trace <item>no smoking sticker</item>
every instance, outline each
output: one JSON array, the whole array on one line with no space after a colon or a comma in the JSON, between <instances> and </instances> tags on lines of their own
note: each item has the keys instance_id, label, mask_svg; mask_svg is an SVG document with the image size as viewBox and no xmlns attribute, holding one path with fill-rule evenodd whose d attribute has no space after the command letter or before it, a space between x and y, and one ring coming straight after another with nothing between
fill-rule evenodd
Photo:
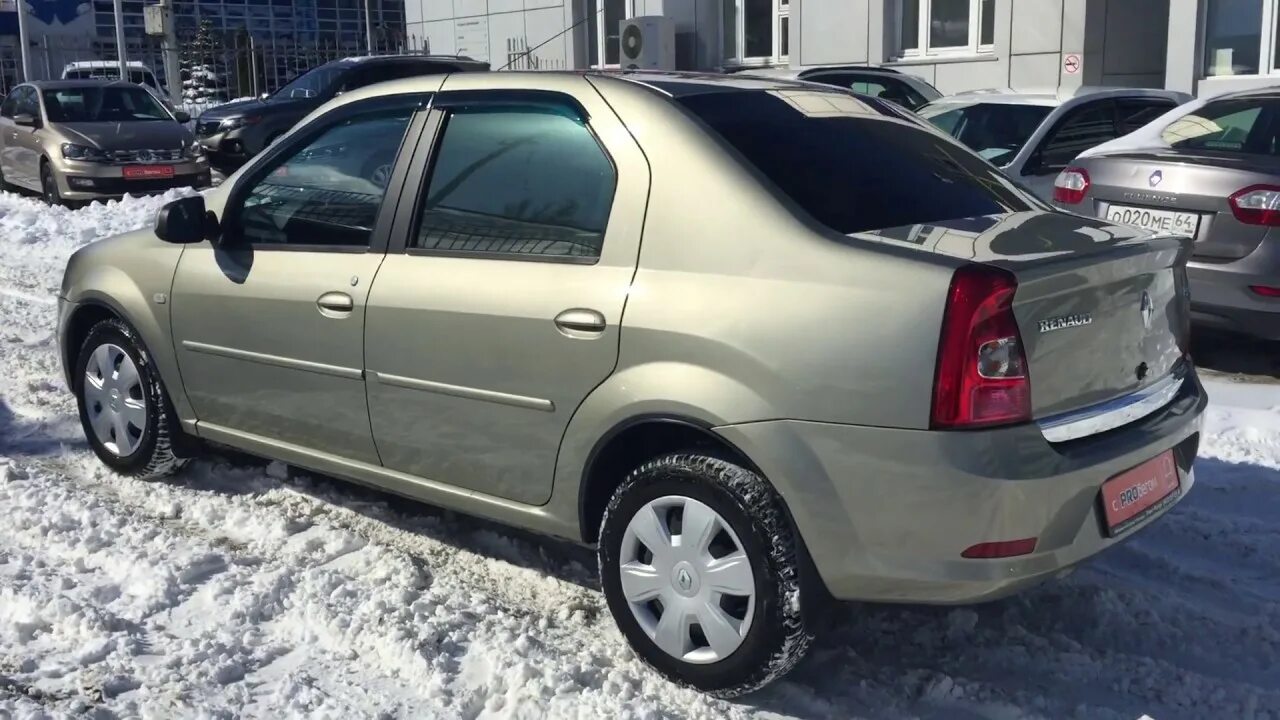
<instances>
[{"instance_id":1,"label":"no smoking sticker","mask_svg":"<svg viewBox=\"0 0 1280 720\"><path fill-rule=\"evenodd\" d=\"M1063 69L1066 74L1073 75L1078 74L1082 67L1082 61L1080 55L1072 53L1073 54L1066 54L1063 59Z\"/></svg>"}]
</instances>

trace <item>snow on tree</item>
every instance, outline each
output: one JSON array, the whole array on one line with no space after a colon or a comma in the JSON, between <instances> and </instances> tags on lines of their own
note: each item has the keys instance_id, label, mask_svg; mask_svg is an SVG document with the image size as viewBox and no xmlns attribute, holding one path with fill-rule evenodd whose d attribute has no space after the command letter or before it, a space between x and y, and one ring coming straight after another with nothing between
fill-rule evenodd
<instances>
[{"instance_id":1,"label":"snow on tree","mask_svg":"<svg viewBox=\"0 0 1280 720\"><path fill-rule=\"evenodd\" d=\"M215 71L214 56L218 45L215 31L211 19L201 19L196 35L182 46L181 71L184 103L191 105L208 105L227 101L224 79Z\"/></svg>"}]
</instances>

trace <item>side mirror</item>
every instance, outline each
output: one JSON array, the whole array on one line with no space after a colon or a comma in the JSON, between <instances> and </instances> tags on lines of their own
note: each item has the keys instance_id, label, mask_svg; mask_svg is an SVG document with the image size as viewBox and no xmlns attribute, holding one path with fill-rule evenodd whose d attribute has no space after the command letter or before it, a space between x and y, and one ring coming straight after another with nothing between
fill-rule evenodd
<instances>
[{"instance_id":1,"label":"side mirror","mask_svg":"<svg viewBox=\"0 0 1280 720\"><path fill-rule=\"evenodd\" d=\"M38 121L32 114L26 113L18 113L13 118L14 123L19 126L34 128L38 127Z\"/></svg>"},{"instance_id":2,"label":"side mirror","mask_svg":"<svg viewBox=\"0 0 1280 720\"><path fill-rule=\"evenodd\" d=\"M173 114L176 121L183 124L187 123L191 121L191 116L188 112L181 110L176 110Z\"/></svg>"},{"instance_id":3,"label":"side mirror","mask_svg":"<svg viewBox=\"0 0 1280 720\"><path fill-rule=\"evenodd\" d=\"M162 207L156 216L155 233L162 241L179 244L197 243L215 236L217 228L216 216L206 210L203 196L195 195L174 201Z\"/></svg>"}]
</instances>

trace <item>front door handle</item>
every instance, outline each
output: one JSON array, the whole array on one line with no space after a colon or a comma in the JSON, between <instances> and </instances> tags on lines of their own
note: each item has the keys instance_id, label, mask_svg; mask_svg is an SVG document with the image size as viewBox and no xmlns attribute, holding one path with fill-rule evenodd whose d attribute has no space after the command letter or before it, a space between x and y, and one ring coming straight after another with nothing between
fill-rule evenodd
<instances>
[{"instance_id":1,"label":"front door handle","mask_svg":"<svg viewBox=\"0 0 1280 720\"><path fill-rule=\"evenodd\" d=\"M564 334L570 337L581 338L594 337L600 335L606 329L606 322L603 314L595 310L579 308L565 310L557 315L554 321L558 329Z\"/></svg>"},{"instance_id":2,"label":"front door handle","mask_svg":"<svg viewBox=\"0 0 1280 720\"><path fill-rule=\"evenodd\" d=\"M331 317L344 317L350 314L354 307L354 302L351 296L343 292L329 292L320 296L316 302L321 314Z\"/></svg>"}]
</instances>

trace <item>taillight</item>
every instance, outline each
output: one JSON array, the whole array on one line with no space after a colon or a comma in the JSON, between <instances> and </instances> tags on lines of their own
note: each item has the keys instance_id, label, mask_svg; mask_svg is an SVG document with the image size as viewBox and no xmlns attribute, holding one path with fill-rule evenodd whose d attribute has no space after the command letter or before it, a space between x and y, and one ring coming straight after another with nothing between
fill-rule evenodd
<instances>
[{"instance_id":1,"label":"taillight","mask_svg":"<svg viewBox=\"0 0 1280 720\"><path fill-rule=\"evenodd\" d=\"M1235 219L1245 224L1271 226L1280 226L1280 187L1268 185L1254 185L1239 190L1227 199Z\"/></svg>"},{"instance_id":2,"label":"taillight","mask_svg":"<svg viewBox=\"0 0 1280 720\"><path fill-rule=\"evenodd\" d=\"M1058 174L1054 182L1053 199L1057 202L1074 205L1082 202L1090 186L1090 179L1088 173L1085 169L1076 167L1067 167Z\"/></svg>"},{"instance_id":3,"label":"taillight","mask_svg":"<svg viewBox=\"0 0 1280 720\"><path fill-rule=\"evenodd\" d=\"M931 427L937 429L983 427L1029 421L1031 417L1028 367L1011 304L1018 285L1009 272L982 265L968 265L957 270L951 280L943 321L934 386Z\"/></svg>"},{"instance_id":4,"label":"taillight","mask_svg":"<svg viewBox=\"0 0 1280 720\"><path fill-rule=\"evenodd\" d=\"M1251 285L1249 287L1251 291L1260 296L1272 298L1280 298L1280 287L1260 285Z\"/></svg>"}]
</instances>

